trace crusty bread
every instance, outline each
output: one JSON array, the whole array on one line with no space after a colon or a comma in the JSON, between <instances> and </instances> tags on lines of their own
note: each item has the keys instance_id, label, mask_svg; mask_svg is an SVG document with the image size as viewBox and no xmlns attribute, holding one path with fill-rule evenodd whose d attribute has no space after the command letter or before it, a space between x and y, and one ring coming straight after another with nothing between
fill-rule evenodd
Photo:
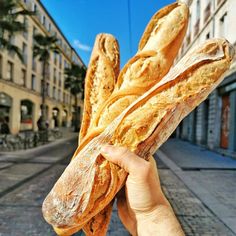
<instances>
[{"instance_id":1,"label":"crusty bread","mask_svg":"<svg viewBox=\"0 0 236 236\"><path fill-rule=\"evenodd\" d=\"M92 128L91 124L96 116L98 110L105 101L109 98L113 91L116 83L119 72L120 63L119 50L119 46L117 41L112 35L108 34L99 34L96 38L95 43L91 57L86 76L85 83L85 90L84 109L82 121L79 138L81 142L84 137Z\"/></svg>"},{"instance_id":2,"label":"crusty bread","mask_svg":"<svg viewBox=\"0 0 236 236\"><path fill-rule=\"evenodd\" d=\"M115 195L124 184L127 174L124 170L104 159L100 154L100 149L104 142L119 146L125 146L145 159L153 153L167 139L177 126L182 119L206 98L209 94L222 80L222 76L229 67L233 57L233 52L229 43L225 40L221 39L211 40L189 54L167 74L164 79L157 84L134 102L106 128L104 132L92 140L84 147L79 149L76 157L68 166L45 200L43 206L44 217L49 223L58 228L70 228L72 233L74 228L84 224L100 211L113 199Z\"/></svg>"},{"instance_id":3,"label":"crusty bread","mask_svg":"<svg viewBox=\"0 0 236 236\"><path fill-rule=\"evenodd\" d=\"M186 31L188 20L188 8L183 4L174 3L162 9L153 16L144 33L140 42L139 50L135 57L126 65L119 77L119 83L116 84L117 76L119 69L119 48L117 42L111 35L105 34L101 34L97 36L87 73L85 83L85 96L83 118L80 133L80 143L83 142L85 135L90 133L90 138L105 127L131 103L137 98L149 89L152 85L156 83L167 73L171 66L181 44ZM85 225L83 229L87 235L105 235L107 230L112 208L108 206L101 213ZM95 120L104 112L106 117L112 115L111 119L106 119L105 124L96 124ZM115 97L115 103L110 112L107 112ZM65 235L67 230L60 230L60 235ZM97 227L99 222L103 222L103 227ZM101 106L110 100L107 107ZM132 96L128 93L133 88ZM111 93L114 97L109 100ZM174 30L171 30L174 23L175 25ZM112 93L114 89L116 85L116 92ZM166 23L163 25L163 20ZM68 235L70 230L67 233Z\"/></svg>"},{"instance_id":4,"label":"crusty bread","mask_svg":"<svg viewBox=\"0 0 236 236\"><path fill-rule=\"evenodd\" d=\"M162 9L156 14L152 18L145 31L140 42L139 50L135 57L129 61L122 71L116 84L116 77L118 70L118 46L111 47L112 42L116 43L115 39L110 38L105 33L97 37L86 76L85 91L85 100L83 117L80 134L80 143L84 146L89 140L83 138L89 133L88 137L91 139L101 132L108 124L136 99L156 83L162 79L164 75L168 72L179 49L186 31L188 20L188 8L183 4L174 3ZM94 219L83 228L87 235L105 235L112 208L109 206L105 209ZM55 229L59 235L70 235L72 231L66 229ZM99 124L95 121L103 115L105 117L104 122ZM105 220L101 228L96 227L97 223ZM81 228L81 224L79 227L73 229L74 233ZM110 105L115 99L115 103L112 108ZM116 85L116 91L111 93ZM103 104L108 104L105 106L100 106ZM112 94L114 97L108 97ZM110 119L105 118L110 116Z\"/></svg>"},{"instance_id":5,"label":"crusty bread","mask_svg":"<svg viewBox=\"0 0 236 236\"><path fill-rule=\"evenodd\" d=\"M98 110L94 119L91 123L92 129L88 134L94 133L96 128L103 129L127 107L141 95L164 77L171 67L181 45L187 28L188 20L188 8L185 4L173 3L173 4L166 6L155 14L150 21L140 41L139 49L137 53L125 66L119 75L114 91L111 96Z\"/></svg>"},{"instance_id":6,"label":"crusty bread","mask_svg":"<svg viewBox=\"0 0 236 236\"><path fill-rule=\"evenodd\" d=\"M171 66L181 44L187 27L188 17L188 8L184 5L175 3L164 8L153 16L144 33L140 42L138 53L126 66L122 71L116 86L116 92L112 93L112 99L108 99L111 93L114 88L116 73L108 73L108 82L106 82L107 75L104 73L106 70L115 72L119 71L115 68L117 60L110 60L108 64L105 60L97 63L98 56L106 50L101 50L104 44L98 39L95 45L86 77L85 107L80 136L80 141L87 134L93 132L96 127L104 128L130 104L138 97L148 90L152 85L156 83L167 73ZM112 208L108 206L96 218L91 220L91 224L88 223L83 229L87 235L105 235L108 227L108 221L110 218ZM102 116L110 118L105 120L102 125L93 121ZM174 32L170 32L173 22L179 22L175 24ZM96 227L98 222L103 222L103 227ZM132 96L126 92L133 88ZM118 50L114 50L108 54L114 53L115 57ZM115 40L107 40L107 45ZM112 107L109 105L114 102L114 97L116 100ZM165 25L160 24L165 20ZM147 75L146 70L151 70ZM155 53L154 60L152 54ZM130 84L130 80L135 83ZM141 65L143 67L138 71ZM102 92L108 88L108 91ZM101 104L107 104L105 107ZM150 66L151 62L154 65ZM97 64L101 67L98 68ZM169 63L163 63L167 61ZM109 57L114 58L114 56ZM103 94L103 96L98 95ZM105 103L107 101L111 102Z\"/></svg>"},{"instance_id":7,"label":"crusty bread","mask_svg":"<svg viewBox=\"0 0 236 236\"><path fill-rule=\"evenodd\" d=\"M106 100L108 100L114 89L117 79L119 73L120 61L119 50L119 46L117 41L111 34L102 34L97 35L91 56L85 80L85 89L84 108L82 121L80 130L79 139L80 143L86 134L93 128L90 124L92 123L96 115L97 111ZM95 235L99 235L101 236L106 234L111 216L112 208L112 202L107 206L97 215L91 219L88 223L83 226L83 230L87 236ZM64 230L63 232L61 229L60 235L67 234L71 231Z\"/></svg>"}]
</instances>

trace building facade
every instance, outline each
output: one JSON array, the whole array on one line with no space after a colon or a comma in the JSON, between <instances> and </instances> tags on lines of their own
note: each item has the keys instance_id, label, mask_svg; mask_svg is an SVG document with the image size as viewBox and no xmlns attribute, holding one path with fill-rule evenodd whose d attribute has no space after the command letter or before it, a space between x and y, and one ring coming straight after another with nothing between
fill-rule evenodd
<instances>
[{"instance_id":1,"label":"building facade","mask_svg":"<svg viewBox=\"0 0 236 236\"><path fill-rule=\"evenodd\" d=\"M176 132L177 137L222 153L227 155L236 156L236 74L236 57L230 69L227 73L222 83L211 93L207 99L188 116L183 120L177 129ZM190 21L186 37L177 59L178 60L188 52L192 48L210 38L215 38L224 37L236 47L236 36L234 22L236 22L236 0L189 0L187 2L190 7Z\"/></svg>"},{"instance_id":2,"label":"building facade","mask_svg":"<svg viewBox=\"0 0 236 236\"><path fill-rule=\"evenodd\" d=\"M47 112L47 120L50 128L57 126L70 126L72 121L74 100L69 91L64 88L64 69L75 63L81 66L85 66L80 57L72 47L55 22L40 1L34 0L22 0L20 4L20 8L25 8L36 13L31 16L22 16L20 20L25 23L28 30L12 38L13 43L22 49L23 57L23 62L14 54L4 51L0 51L0 116L1 122L6 121L9 123L10 131L14 134L26 130L37 130L37 122L41 114L41 107L42 99L41 95L42 83L42 66L38 59L33 57L33 51L34 35L38 33L45 35L55 35L58 40L57 45L60 53L51 53L50 60L47 70L47 96L46 100ZM79 100L79 106L82 107L83 103Z\"/></svg>"}]
</instances>

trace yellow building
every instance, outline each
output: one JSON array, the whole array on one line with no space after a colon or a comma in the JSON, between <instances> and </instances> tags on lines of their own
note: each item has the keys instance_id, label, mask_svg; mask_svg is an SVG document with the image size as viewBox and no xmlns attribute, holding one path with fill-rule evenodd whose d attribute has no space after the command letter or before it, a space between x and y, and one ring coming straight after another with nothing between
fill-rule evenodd
<instances>
[{"instance_id":1,"label":"yellow building","mask_svg":"<svg viewBox=\"0 0 236 236\"><path fill-rule=\"evenodd\" d=\"M24 62L21 62L19 58L15 55L6 51L0 51L0 124L4 119L8 122L11 133L14 134L24 130L37 130L37 122L41 114L41 107L42 99L41 95L42 73L42 66L38 59L33 57L33 37L36 33L40 33L44 35L55 35L58 39L59 54L51 53L49 65L47 73L47 96L46 100L47 110L47 119L50 128L57 126L70 126L72 121L73 111L72 105L74 101L68 90L64 89L64 69L70 66L72 62L84 66L80 57L72 47L55 22L40 1L34 0L22 0L21 7L26 8L36 13L35 15L22 17L22 19L29 30L21 34L17 34L12 40L15 45L22 49ZM77 104L82 108L83 104L80 99Z\"/></svg>"}]
</instances>

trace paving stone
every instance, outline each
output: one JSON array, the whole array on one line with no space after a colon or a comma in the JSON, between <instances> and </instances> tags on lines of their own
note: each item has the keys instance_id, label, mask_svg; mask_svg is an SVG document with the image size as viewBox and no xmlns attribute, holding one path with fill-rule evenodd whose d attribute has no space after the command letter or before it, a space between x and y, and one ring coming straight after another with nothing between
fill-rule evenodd
<instances>
[{"instance_id":1,"label":"paving stone","mask_svg":"<svg viewBox=\"0 0 236 236\"><path fill-rule=\"evenodd\" d=\"M216 211L218 206L219 208L219 214L224 217L227 217L232 216L236 217L236 180L235 182L236 176L236 171L223 171L217 170L219 171L207 170L203 170L199 172L188 172L188 175L193 178L196 181L209 192L207 193L216 199L217 199L217 203L215 207Z\"/></svg>"},{"instance_id":2,"label":"paving stone","mask_svg":"<svg viewBox=\"0 0 236 236\"><path fill-rule=\"evenodd\" d=\"M0 161L0 170L8 167L12 165L14 164L10 162L4 162L6 163L2 162L2 164Z\"/></svg>"},{"instance_id":3,"label":"paving stone","mask_svg":"<svg viewBox=\"0 0 236 236\"><path fill-rule=\"evenodd\" d=\"M56 181L64 170L65 166L59 165L57 165L52 168L41 174L35 178L11 192L5 195L4 197L0 198L0 206L32 206L36 206L41 207L44 199L49 192Z\"/></svg>"},{"instance_id":4,"label":"paving stone","mask_svg":"<svg viewBox=\"0 0 236 236\"><path fill-rule=\"evenodd\" d=\"M16 184L35 174L48 167L48 165L46 164L35 164L25 163L23 164L16 164L12 166L8 167L10 168L0 170L0 192L2 192L6 190Z\"/></svg>"},{"instance_id":5,"label":"paving stone","mask_svg":"<svg viewBox=\"0 0 236 236\"><path fill-rule=\"evenodd\" d=\"M41 209L42 208L36 207L20 207L0 206L0 236L54 236L56 235L53 231L51 227L45 222L42 216Z\"/></svg>"},{"instance_id":6,"label":"paving stone","mask_svg":"<svg viewBox=\"0 0 236 236\"><path fill-rule=\"evenodd\" d=\"M181 181L171 170L159 170L160 177L163 190L167 198L171 204L175 213L179 220L186 234L190 236L192 235L197 236L195 235L203 236L201 235L212 236L231 236L236 235L206 207Z\"/></svg>"},{"instance_id":7,"label":"paving stone","mask_svg":"<svg viewBox=\"0 0 236 236\"><path fill-rule=\"evenodd\" d=\"M202 217L196 216L192 216L186 215L188 216L178 216L178 218L187 236L235 236L235 234L230 231L224 224L215 217L214 216Z\"/></svg>"},{"instance_id":8,"label":"paving stone","mask_svg":"<svg viewBox=\"0 0 236 236\"><path fill-rule=\"evenodd\" d=\"M221 169L224 168L235 169L236 171L236 160L232 159L233 158L223 156L219 154L212 152L204 148L198 148L200 147L181 140L173 138L171 138L161 146L161 150L176 163L179 167L184 168L217 168Z\"/></svg>"}]
</instances>

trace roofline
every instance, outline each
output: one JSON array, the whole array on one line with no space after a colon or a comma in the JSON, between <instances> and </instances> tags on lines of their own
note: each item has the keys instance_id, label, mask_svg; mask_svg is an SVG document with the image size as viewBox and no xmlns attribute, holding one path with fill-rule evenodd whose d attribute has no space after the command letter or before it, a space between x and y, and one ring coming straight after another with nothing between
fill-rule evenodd
<instances>
[{"instance_id":1,"label":"roofline","mask_svg":"<svg viewBox=\"0 0 236 236\"><path fill-rule=\"evenodd\" d=\"M82 63L84 67L85 65L86 69L87 67L77 52L68 40L58 25L51 15L41 1L42 0L37 0L37 1L49 17L52 22L56 27L57 29L60 33L64 39L73 51L73 53L74 51L77 57L78 55L78 57Z\"/></svg>"}]
</instances>

